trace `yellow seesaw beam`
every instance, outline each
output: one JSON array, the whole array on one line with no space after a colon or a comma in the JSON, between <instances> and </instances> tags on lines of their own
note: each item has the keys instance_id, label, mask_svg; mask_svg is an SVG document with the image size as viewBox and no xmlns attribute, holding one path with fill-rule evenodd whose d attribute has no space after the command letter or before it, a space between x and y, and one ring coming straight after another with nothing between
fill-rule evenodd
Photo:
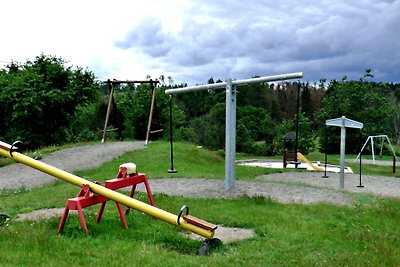
<instances>
[{"instance_id":1,"label":"yellow seesaw beam","mask_svg":"<svg viewBox=\"0 0 400 267\"><path fill-rule=\"evenodd\" d=\"M89 185L91 191L107 198L123 204L129 207L140 211L169 223L175 225L209 239L213 238L214 234L214 231L207 230L189 223L182 218L179 218L180 225L177 221L178 216L158 208L132 198L118 192L114 191L72 174L52 166L29 157L18 152L14 151L10 155L11 145L4 142L0 141L0 155L7 157L55 177L80 187L85 184Z\"/></svg>"}]
</instances>

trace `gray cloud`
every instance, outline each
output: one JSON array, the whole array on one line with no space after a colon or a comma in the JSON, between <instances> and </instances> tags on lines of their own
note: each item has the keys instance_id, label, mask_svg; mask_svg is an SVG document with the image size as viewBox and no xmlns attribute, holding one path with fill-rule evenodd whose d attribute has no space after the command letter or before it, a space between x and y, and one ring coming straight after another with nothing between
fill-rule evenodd
<instances>
[{"instance_id":1,"label":"gray cloud","mask_svg":"<svg viewBox=\"0 0 400 267\"><path fill-rule=\"evenodd\" d=\"M136 48L140 48L144 53L152 57L159 57L166 56L171 49L171 45L173 44L167 34L163 31L161 21L154 17L145 17L142 21L137 27L133 29L121 40L115 41L115 46L124 49Z\"/></svg>"},{"instance_id":2,"label":"gray cloud","mask_svg":"<svg viewBox=\"0 0 400 267\"><path fill-rule=\"evenodd\" d=\"M133 49L158 61L159 65L168 71L173 70L179 80L197 83L206 82L209 77L225 79L229 77L236 78L247 78L256 75L271 75L281 73L303 71L307 80L317 81L321 78L338 79L345 75L351 78L358 79L367 68L372 68L377 78L383 81L400 81L400 53L398 47L400 40L397 28L400 23L400 1L331 1L325 0L317 1L307 0L302 2L301 6L295 1L235 1L233 3L226 1L204 1L194 6L189 15L184 16L182 32L173 34L167 33L158 19L149 16L139 25L132 29L122 40L115 42L116 46L122 49ZM207 21L198 20L199 15L210 19Z\"/></svg>"}]
</instances>

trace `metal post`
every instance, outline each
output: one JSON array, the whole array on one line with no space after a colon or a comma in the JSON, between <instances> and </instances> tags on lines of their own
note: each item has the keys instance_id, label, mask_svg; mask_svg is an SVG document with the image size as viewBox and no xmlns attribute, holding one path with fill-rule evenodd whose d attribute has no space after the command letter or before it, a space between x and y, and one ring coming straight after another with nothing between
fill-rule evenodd
<instances>
[{"instance_id":1,"label":"metal post","mask_svg":"<svg viewBox=\"0 0 400 267\"><path fill-rule=\"evenodd\" d=\"M226 83L226 140L225 163L225 190L234 189L235 185L235 168L236 134L236 88L232 84L232 79L228 79Z\"/></svg>"},{"instance_id":2,"label":"metal post","mask_svg":"<svg viewBox=\"0 0 400 267\"><path fill-rule=\"evenodd\" d=\"M327 178L329 177L326 172L327 168L327 134L325 129L324 140L324 152L325 156L324 163L324 176L323 174L322 178Z\"/></svg>"},{"instance_id":3,"label":"metal post","mask_svg":"<svg viewBox=\"0 0 400 267\"><path fill-rule=\"evenodd\" d=\"M300 94L300 82L298 82L297 97L297 103L296 120L296 124L295 129L296 133L295 144L295 167L297 170L298 164L297 165L298 160L297 155L298 150L299 128L299 118Z\"/></svg>"},{"instance_id":4,"label":"metal post","mask_svg":"<svg viewBox=\"0 0 400 267\"><path fill-rule=\"evenodd\" d=\"M372 153L373 163L375 166L375 159L374 144L374 138L371 138L371 149Z\"/></svg>"},{"instance_id":5,"label":"metal post","mask_svg":"<svg viewBox=\"0 0 400 267\"><path fill-rule=\"evenodd\" d=\"M396 155L393 155L393 174L397 173L396 172Z\"/></svg>"},{"instance_id":6,"label":"metal post","mask_svg":"<svg viewBox=\"0 0 400 267\"><path fill-rule=\"evenodd\" d=\"M362 154L360 151L359 164L359 173L360 171L359 178L359 185L357 187L361 188L365 187L362 184Z\"/></svg>"},{"instance_id":7,"label":"metal post","mask_svg":"<svg viewBox=\"0 0 400 267\"><path fill-rule=\"evenodd\" d=\"M325 156L324 171L324 176L323 174L322 178L328 178L329 176L327 174L327 155L325 150Z\"/></svg>"},{"instance_id":8,"label":"metal post","mask_svg":"<svg viewBox=\"0 0 400 267\"><path fill-rule=\"evenodd\" d=\"M345 155L345 145L346 129L344 125L341 128L341 133L340 152L340 183L339 187L340 189L344 189L344 173Z\"/></svg>"},{"instance_id":9,"label":"metal post","mask_svg":"<svg viewBox=\"0 0 400 267\"><path fill-rule=\"evenodd\" d=\"M172 95L170 95L170 114L170 157L171 167L169 171L168 169L168 173L176 173L178 172L174 169L173 162L173 139L172 118Z\"/></svg>"}]
</instances>

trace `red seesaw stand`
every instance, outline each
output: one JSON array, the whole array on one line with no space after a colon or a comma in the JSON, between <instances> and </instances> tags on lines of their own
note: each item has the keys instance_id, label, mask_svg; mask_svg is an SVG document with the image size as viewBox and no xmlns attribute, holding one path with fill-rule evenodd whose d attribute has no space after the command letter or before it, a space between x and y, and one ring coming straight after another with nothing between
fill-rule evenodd
<instances>
[{"instance_id":1,"label":"red seesaw stand","mask_svg":"<svg viewBox=\"0 0 400 267\"><path fill-rule=\"evenodd\" d=\"M59 225L58 232L60 233L63 229L70 210L77 210L79 218L83 231L87 236L88 231L82 209L91 206L102 203L95 221L99 224L106 204L109 199L98 194L91 192L88 184L84 184L78 194L75 198L68 199ZM155 206L154 202L148 181L144 173L136 173L136 165L132 163L126 163L121 165L120 166L119 171L116 178L105 182L105 187L112 190L116 190L130 186L132 186L130 193L130 197L134 197L137 184L144 183L149 201L152 206ZM116 203L121 222L124 228L128 228L125 215L129 213L129 207L126 208L125 214L124 214L120 203Z\"/></svg>"}]
</instances>

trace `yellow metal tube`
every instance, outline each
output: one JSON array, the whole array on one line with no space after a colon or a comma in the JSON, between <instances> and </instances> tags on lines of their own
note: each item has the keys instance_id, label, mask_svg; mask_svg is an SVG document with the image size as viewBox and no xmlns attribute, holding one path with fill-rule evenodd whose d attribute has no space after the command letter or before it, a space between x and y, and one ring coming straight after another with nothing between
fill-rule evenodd
<instances>
[{"instance_id":1,"label":"yellow metal tube","mask_svg":"<svg viewBox=\"0 0 400 267\"><path fill-rule=\"evenodd\" d=\"M20 153L15 151L10 154L11 145L0 141L0 155L4 156L48 174L72 184L81 187L85 184L87 184L93 192L112 200L145 213L149 215L197 234L206 238L211 239L214 235L214 231L210 231L189 223L182 218L180 218L180 224L177 223L178 216L158 208L137 200L115 191L109 189L82 178L42 162L36 160Z\"/></svg>"}]
</instances>

